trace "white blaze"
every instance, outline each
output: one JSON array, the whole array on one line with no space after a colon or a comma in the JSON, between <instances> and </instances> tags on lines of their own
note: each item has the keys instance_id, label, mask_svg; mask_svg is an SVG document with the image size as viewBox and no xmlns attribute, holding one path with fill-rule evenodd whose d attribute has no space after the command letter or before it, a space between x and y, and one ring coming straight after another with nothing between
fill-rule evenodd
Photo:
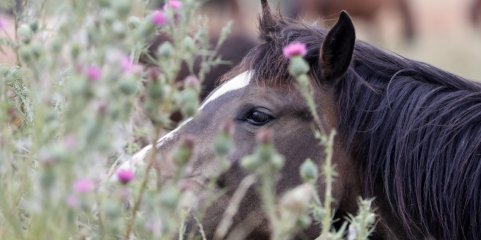
<instances>
[{"instance_id":1,"label":"white blaze","mask_svg":"<svg viewBox=\"0 0 481 240\"><path fill-rule=\"evenodd\" d=\"M247 71L242 73L230 80L224 83L210 94L200 107L199 110L200 111L208 104L229 92L244 88L249 84L252 76L252 71ZM129 160L121 164L117 169L117 171L123 169L129 169L135 172L136 168L145 164L144 160L152 148L152 145L150 144L139 151ZM181 124L175 129L170 132L159 139L156 144L156 148L159 148L164 142L168 141L173 138L177 135L179 130L187 123L193 119L189 118ZM114 174L111 178L111 180L116 180L116 175Z\"/></svg>"},{"instance_id":2,"label":"white blaze","mask_svg":"<svg viewBox=\"0 0 481 240\"><path fill-rule=\"evenodd\" d=\"M208 104L213 101L229 92L240 89L245 87L249 84L252 77L252 73L251 71L247 71L238 75L232 79L224 83L208 96L207 98L202 104L199 109L201 110Z\"/></svg>"}]
</instances>

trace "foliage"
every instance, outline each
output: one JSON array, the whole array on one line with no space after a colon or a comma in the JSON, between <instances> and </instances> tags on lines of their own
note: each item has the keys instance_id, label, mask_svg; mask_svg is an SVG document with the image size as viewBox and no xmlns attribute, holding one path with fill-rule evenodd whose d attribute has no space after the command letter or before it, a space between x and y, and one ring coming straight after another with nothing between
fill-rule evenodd
<instances>
[{"instance_id":1,"label":"foliage","mask_svg":"<svg viewBox=\"0 0 481 240\"><path fill-rule=\"evenodd\" d=\"M162 10L149 10L147 1L136 0L56 1L22 1L24 11L16 13L16 37L0 39L0 48L11 48L17 53L17 67L0 66L0 239L131 239L184 238L183 232L190 210L196 209L195 218L201 230L186 237L204 238L200 221L206 208L218 196L211 183L205 191L209 197L202 207L194 199L194 190L182 188L182 171L190 157L191 143L185 142L173 153L176 164L172 179L159 179L153 164L169 156L153 151L146 164L135 176L128 172L116 173L113 169L141 148L138 139L148 139L153 143L175 125L168 119L172 112L179 110L187 117L194 115L198 107L199 81L214 66L222 62L208 46L207 28L192 26L205 20L194 14L199 4L197 0L169 1ZM324 204L317 196L315 183L319 173L314 164L306 162L300 173L307 182L277 198L273 190L276 178L272 178L282 166L284 160L276 152L267 133L256 152L243 160L243 165L253 173L245 178L234 195L218 230L219 237L224 235L246 190L258 179L264 208L270 221L274 239L288 239L297 231L316 221L321 222L323 232L319 239L339 239L345 235L346 225L338 232L331 228L334 219L330 189L326 188ZM138 65L140 56L146 52L149 43L158 33L167 34L174 41L163 43L158 49L158 59L148 58L160 71ZM174 82L182 62L192 69L194 55L204 59L200 73L179 85ZM216 160L225 165L226 155L232 147L228 130L219 135L214 147L218 155ZM354 228L359 233L373 224L368 205L363 201L360 215L352 218ZM334 180L334 169L329 159L326 166L319 170L329 186ZM321 143L325 145L331 159L333 135L319 134ZM228 33L230 27L226 27L217 48ZM359 236L351 239L367 239L368 231ZM306 76L301 73L298 77L302 80ZM366 222L365 214L370 220Z\"/></svg>"}]
</instances>

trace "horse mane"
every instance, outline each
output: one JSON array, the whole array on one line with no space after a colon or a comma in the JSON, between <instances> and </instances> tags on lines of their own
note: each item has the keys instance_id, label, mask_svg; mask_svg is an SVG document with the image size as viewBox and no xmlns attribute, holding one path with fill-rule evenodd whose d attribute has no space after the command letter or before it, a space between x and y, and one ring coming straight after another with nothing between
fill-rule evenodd
<instances>
[{"instance_id":1,"label":"horse mane","mask_svg":"<svg viewBox=\"0 0 481 240\"><path fill-rule=\"evenodd\" d=\"M378 49L358 40L350 68L336 86L336 95L339 111L337 128L343 142L360 166L364 197L375 197L378 203L385 204L389 214L400 222L403 233L409 238L430 237L437 239L477 239L481 233L481 85L461 78L424 63L411 60ZM277 25L266 31L260 22L262 44L252 50L235 72L254 70L253 80L267 85L281 85L290 84L294 81L288 72L288 61L282 54L282 48L292 42L303 42L307 48L306 59L311 67L310 76L314 81L319 82L319 55L321 44L326 34L324 29L281 17L277 21Z\"/></svg>"}]
</instances>

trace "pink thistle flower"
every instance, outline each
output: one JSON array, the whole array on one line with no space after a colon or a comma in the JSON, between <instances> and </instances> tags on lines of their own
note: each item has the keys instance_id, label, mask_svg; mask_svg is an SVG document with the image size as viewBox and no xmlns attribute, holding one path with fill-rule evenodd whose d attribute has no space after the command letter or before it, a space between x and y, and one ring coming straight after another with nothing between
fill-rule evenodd
<instances>
[{"instance_id":1,"label":"pink thistle flower","mask_svg":"<svg viewBox=\"0 0 481 240\"><path fill-rule=\"evenodd\" d=\"M134 67L134 65L131 60L130 57L125 56L124 58L123 56L120 62L121 68L124 73L128 73L132 71Z\"/></svg>"},{"instance_id":2,"label":"pink thistle flower","mask_svg":"<svg viewBox=\"0 0 481 240\"><path fill-rule=\"evenodd\" d=\"M0 31L2 30L6 30L7 24L7 22L6 17L5 17L2 15L0 15Z\"/></svg>"},{"instance_id":3,"label":"pink thistle flower","mask_svg":"<svg viewBox=\"0 0 481 240\"><path fill-rule=\"evenodd\" d=\"M120 66L124 74L125 73L130 73L135 74L140 72L141 70L141 66L133 63L132 59L130 57L126 56L125 56L121 58L120 62Z\"/></svg>"},{"instance_id":4,"label":"pink thistle flower","mask_svg":"<svg viewBox=\"0 0 481 240\"><path fill-rule=\"evenodd\" d=\"M79 179L74 182L73 187L74 192L81 194L89 193L89 192L93 191L94 187L94 183L91 180L87 179Z\"/></svg>"},{"instance_id":5,"label":"pink thistle flower","mask_svg":"<svg viewBox=\"0 0 481 240\"><path fill-rule=\"evenodd\" d=\"M71 195L68 196L66 200L67 205L72 208L77 208L79 206L79 202L76 196L71 194Z\"/></svg>"},{"instance_id":6,"label":"pink thistle flower","mask_svg":"<svg viewBox=\"0 0 481 240\"><path fill-rule=\"evenodd\" d=\"M179 10L182 6L182 2L178 0L169 0L164 7L164 9L166 8L170 8L174 10L175 11Z\"/></svg>"},{"instance_id":7,"label":"pink thistle flower","mask_svg":"<svg viewBox=\"0 0 481 240\"><path fill-rule=\"evenodd\" d=\"M302 43L297 42L293 42L295 43L292 43L283 48L283 54L286 58L290 58L298 56L304 56L307 52L306 45Z\"/></svg>"},{"instance_id":8,"label":"pink thistle flower","mask_svg":"<svg viewBox=\"0 0 481 240\"><path fill-rule=\"evenodd\" d=\"M151 19L153 24L156 26L162 26L166 24L167 23L167 19L163 11L159 10L157 10L153 12L152 19Z\"/></svg>"},{"instance_id":9,"label":"pink thistle flower","mask_svg":"<svg viewBox=\"0 0 481 240\"><path fill-rule=\"evenodd\" d=\"M133 180L135 175L133 171L129 169L121 169L117 171L117 177L120 183L121 183L125 185L132 181Z\"/></svg>"},{"instance_id":10,"label":"pink thistle flower","mask_svg":"<svg viewBox=\"0 0 481 240\"><path fill-rule=\"evenodd\" d=\"M93 82L100 80L101 76L101 69L95 66L89 66L86 71L86 75L89 80Z\"/></svg>"}]
</instances>

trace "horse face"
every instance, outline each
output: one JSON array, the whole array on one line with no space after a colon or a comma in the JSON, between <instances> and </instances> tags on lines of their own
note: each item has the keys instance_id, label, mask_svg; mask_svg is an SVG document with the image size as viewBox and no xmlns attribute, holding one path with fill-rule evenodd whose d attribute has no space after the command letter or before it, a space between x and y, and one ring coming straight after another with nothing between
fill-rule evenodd
<instances>
[{"instance_id":1,"label":"horse face","mask_svg":"<svg viewBox=\"0 0 481 240\"><path fill-rule=\"evenodd\" d=\"M213 207L209 208L202 224L208 236L213 234L234 191L247 173L240 165L240 159L253 152L257 144L256 134L264 128L269 128L273 133L273 142L278 152L284 156L285 162L276 189L278 194L301 183L298 167L309 157L319 164L323 164L324 154L323 150L313 133L313 120L301 94L293 84L282 84L278 86L263 83L257 79L253 79L254 74L252 70L240 74L232 79L225 82L210 94L201 106L196 116L186 121L173 131L159 140L156 148L162 152L168 152L177 146L184 136L192 136L197 140L187 176L193 176L195 182L204 185L209 177L220 171L213 149L213 143L225 124L229 122L235 130L232 137L235 147L227 156L231 167L219 178L218 187L226 190L226 194L219 199ZM319 58L320 82L313 84L318 111L321 121L321 126L315 126L329 133L335 127L338 110L335 98L335 85L349 67L355 40L353 25L346 13L342 13L339 21L324 38ZM332 194L337 201L334 207L352 210L353 206L342 206L346 203L356 203L357 194L348 194L347 188L353 186L349 181L356 181L354 167L350 161L349 154L345 153L336 139L334 151L334 164L341 167L337 168L339 175L335 182ZM259 198L252 188L241 202L240 211L234 219L234 224L249 218L243 224L250 225L259 238L268 238L268 229L262 212ZM165 161L158 165L160 172L169 172L169 163ZM133 163L144 158L149 147L134 157ZM319 180L319 192L324 193L323 181Z\"/></svg>"},{"instance_id":2,"label":"horse face","mask_svg":"<svg viewBox=\"0 0 481 240\"><path fill-rule=\"evenodd\" d=\"M221 171L218 164L215 160L213 145L216 138L223 129L226 122L234 129L232 137L235 148L227 155L231 167L218 178L218 188L225 190L226 194L217 201L214 207L209 208L203 224L205 230L208 235L213 234L233 193L247 173L240 165L240 160L253 152L257 145L256 134L266 128L270 129L273 133L273 142L278 152L284 156L285 164L281 172L277 190L279 194L300 184L299 167L308 157L321 165L324 158L323 148L313 134L313 120L308 108L300 92L295 88L265 86L257 83L252 78L252 72L247 71L227 81L211 93L201 106L197 115L186 121L173 131L159 141L157 148L162 152L169 152L179 145L185 136L192 136L195 140L194 154L188 167L189 171L185 176L196 176L189 179L198 184L206 185L210 177ZM258 221L252 221L256 236L268 236L265 220L261 210L260 200L254 189L250 189L239 207L243 210L235 217L235 222L254 217ZM319 88L315 99L318 103L323 124L322 128L326 131L332 130L335 126L335 107L332 94L326 90ZM335 183L334 198L343 200L344 184L341 177ZM169 173L170 164L165 161L158 164L159 172ZM338 158L344 154L336 148L336 164L346 165L341 162L344 158ZM321 193L325 190L320 180L318 189ZM342 177L346 172L340 171ZM203 201L201 194L199 201Z\"/></svg>"},{"instance_id":3,"label":"horse face","mask_svg":"<svg viewBox=\"0 0 481 240\"><path fill-rule=\"evenodd\" d=\"M219 187L227 193L217 201L214 207L209 208L203 225L207 235L212 234L221 218L231 196L247 173L240 165L240 160L245 156L251 154L257 145L256 134L263 129L268 128L273 132L273 142L276 148L285 158L285 164L281 172L281 177L277 185L279 194L300 184L299 167L308 157L321 164L324 157L323 150L313 133L312 128L313 119L306 104L300 93L294 88L264 86L256 83L252 77L252 72L247 71L225 82L210 95L201 106L196 116L186 121L177 129L170 133L160 141L158 148L162 151L168 152L181 142L184 136L193 136L196 142L193 157L190 164L188 176L197 176L192 180L197 183L206 184L208 179L217 172L221 171L215 159L213 144L217 136L222 130L224 123L229 123L234 130L232 137L235 147L228 156L230 168L218 178ZM256 192L251 188L241 204L242 211L236 217L236 222L257 215L254 228L257 235L268 236L266 225L261 223L265 220L260 210L261 204ZM322 117L325 122L324 128L333 129L335 122L333 105L327 93L317 95L324 109ZM170 172L161 168L169 168L167 163L159 163L160 172ZM343 187L341 181L336 181L336 188L341 194ZM341 199L340 194L335 193L335 197Z\"/></svg>"}]
</instances>

